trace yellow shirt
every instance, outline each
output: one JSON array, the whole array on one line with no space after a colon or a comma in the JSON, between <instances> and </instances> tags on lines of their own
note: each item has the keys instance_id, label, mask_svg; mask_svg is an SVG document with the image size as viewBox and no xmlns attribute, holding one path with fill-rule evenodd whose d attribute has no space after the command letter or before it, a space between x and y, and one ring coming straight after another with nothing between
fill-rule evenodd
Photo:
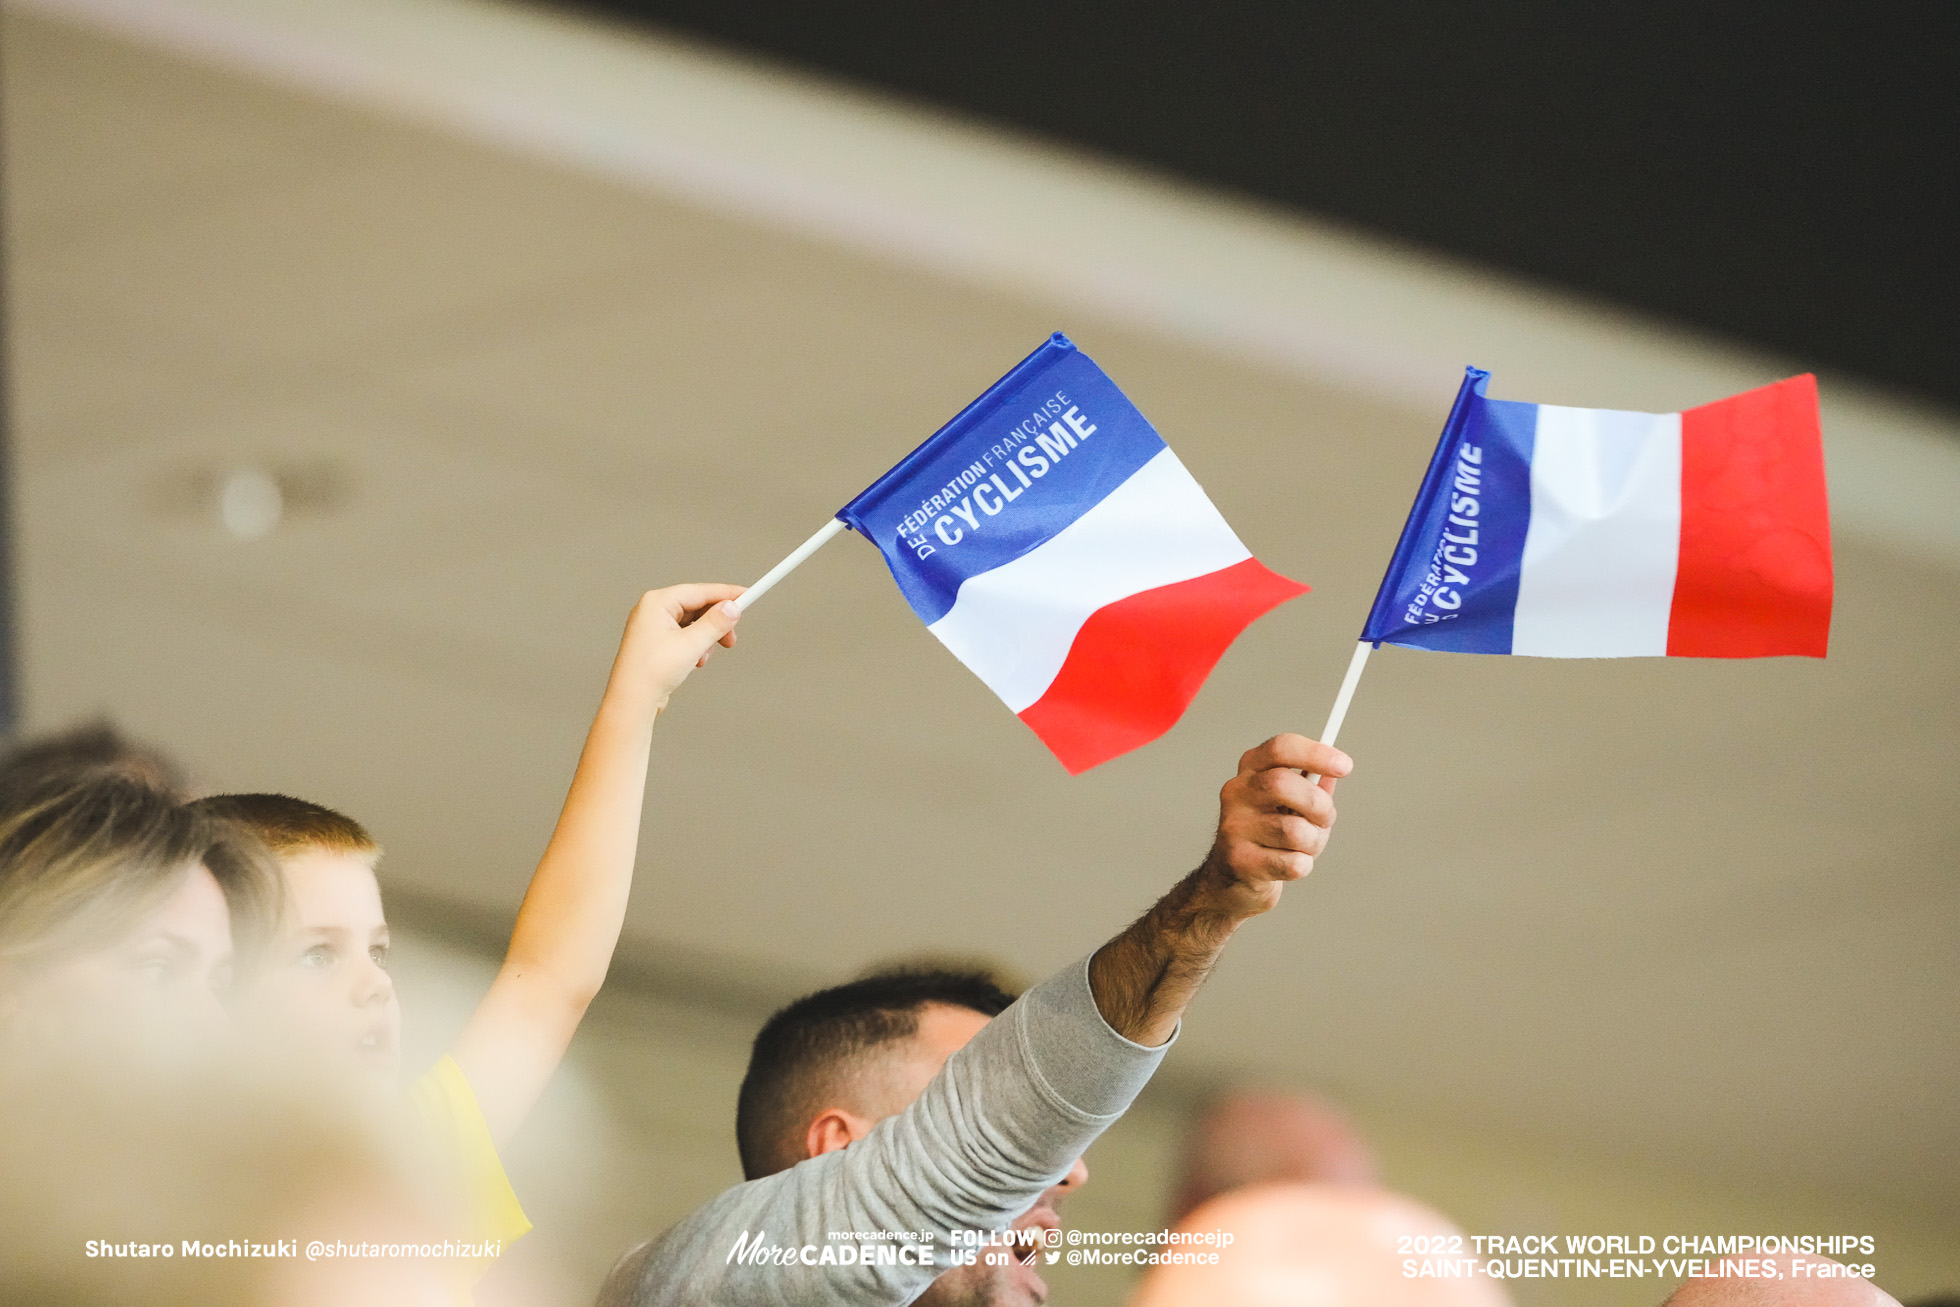
<instances>
[{"instance_id":1,"label":"yellow shirt","mask_svg":"<svg viewBox=\"0 0 1960 1307\"><path fill-rule=\"evenodd\" d=\"M411 1083L409 1095L417 1114L427 1126L440 1156L454 1165L468 1220L466 1237L469 1242L495 1241L506 1246L533 1228L511 1186L473 1090L454 1058L445 1055L431 1070ZM460 1265L464 1285L473 1285L495 1265L495 1257Z\"/></svg>"}]
</instances>

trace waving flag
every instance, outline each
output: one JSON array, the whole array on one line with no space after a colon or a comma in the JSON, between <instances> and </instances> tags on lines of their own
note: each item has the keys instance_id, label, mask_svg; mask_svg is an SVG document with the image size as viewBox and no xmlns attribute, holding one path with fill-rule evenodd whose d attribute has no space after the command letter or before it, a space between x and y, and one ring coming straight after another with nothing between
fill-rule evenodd
<instances>
[{"instance_id":1,"label":"waving flag","mask_svg":"<svg viewBox=\"0 0 1960 1307\"><path fill-rule=\"evenodd\" d=\"M933 633L1031 728L1073 774L1155 739L1175 724L1226 647L1256 617L1307 589L1259 565L1149 423L1096 364L1058 333L836 515L880 548L906 600Z\"/></svg>"},{"instance_id":2,"label":"waving flag","mask_svg":"<svg viewBox=\"0 0 1960 1307\"><path fill-rule=\"evenodd\" d=\"M1361 638L1435 650L1562 657L1676 656L1735 657L1826 654L1832 599L1832 560L1815 380L1806 374L1684 412L1659 415L1491 400L1483 394L1489 373L1471 368L1466 376Z\"/></svg>"}]
</instances>

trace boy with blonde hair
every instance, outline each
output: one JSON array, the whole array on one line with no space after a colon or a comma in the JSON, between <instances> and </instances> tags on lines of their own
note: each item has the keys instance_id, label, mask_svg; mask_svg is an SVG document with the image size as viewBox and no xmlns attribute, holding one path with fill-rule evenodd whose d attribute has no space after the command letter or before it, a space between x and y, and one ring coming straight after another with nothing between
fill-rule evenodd
<instances>
[{"instance_id":1,"label":"boy with blonde hair","mask_svg":"<svg viewBox=\"0 0 1960 1307\"><path fill-rule=\"evenodd\" d=\"M496 1154L532 1109L561 1060L583 1014L603 982L623 924L633 871L654 724L674 691L717 645L733 647L739 585L689 584L648 592L633 609L556 827L525 894L502 967L449 1054L412 1086L412 1098L460 1169L475 1238L509 1241L530 1228ZM282 795L236 794L201 799L195 805L253 828L278 858L289 898L286 919L260 982L245 1000L248 1022L331 1074L392 1092L399 1061L400 1008L387 970L389 934L374 869L382 849L357 821L319 805Z\"/></svg>"}]
</instances>

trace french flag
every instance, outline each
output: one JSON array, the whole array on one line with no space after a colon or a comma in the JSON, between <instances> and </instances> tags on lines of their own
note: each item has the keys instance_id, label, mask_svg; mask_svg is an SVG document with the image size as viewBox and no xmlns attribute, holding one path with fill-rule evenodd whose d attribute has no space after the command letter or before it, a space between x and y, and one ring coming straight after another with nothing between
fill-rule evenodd
<instances>
[{"instance_id":1,"label":"french flag","mask_svg":"<svg viewBox=\"0 0 1960 1307\"><path fill-rule=\"evenodd\" d=\"M1442 651L1565 657L1679 656L1735 658L1826 654L1834 585L1816 382L1806 374L1683 412L1659 414L1575 408L1488 399L1488 373L1472 368L1465 378L1361 638Z\"/></svg>"},{"instance_id":2,"label":"french flag","mask_svg":"<svg viewBox=\"0 0 1960 1307\"><path fill-rule=\"evenodd\" d=\"M1160 736L1176 723L1225 649L1257 617L1307 588L1258 564L1150 424L1094 362L1058 333L836 515L880 548L904 596L931 632L1031 727L1071 773L1079 773Z\"/></svg>"}]
</instances>

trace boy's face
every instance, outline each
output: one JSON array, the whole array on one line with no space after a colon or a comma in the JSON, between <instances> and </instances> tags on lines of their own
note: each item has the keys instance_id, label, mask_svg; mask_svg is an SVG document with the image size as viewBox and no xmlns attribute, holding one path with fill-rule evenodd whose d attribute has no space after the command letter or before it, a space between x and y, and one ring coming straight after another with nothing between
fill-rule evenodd
<instances>
[{"instance_id":1,"label":"boy's face","mask_svg":"<svg viewBox=\"0 0 1960 1307\"><path fill-rule=\"evenodd\" d=\"M376 878L366 859L358 855L314 849L280 859L288 895L288 919L253 994L252 1006L273 1038L301 1044L303 1053L326 1060L328 1068L391 1084L399 1063L400 1007L387 969L390 941Z\"/></svg>"}]
</instances>

